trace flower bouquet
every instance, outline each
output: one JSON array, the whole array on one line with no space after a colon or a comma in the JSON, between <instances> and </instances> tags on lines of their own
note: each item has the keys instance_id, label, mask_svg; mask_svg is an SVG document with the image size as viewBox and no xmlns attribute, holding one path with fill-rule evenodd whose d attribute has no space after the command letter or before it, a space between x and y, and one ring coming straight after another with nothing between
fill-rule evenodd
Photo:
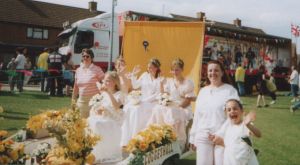
<instances>
[{"instance_id":1,"label":"flower bouquet","mask_svg":"<svg viewBox=\"0 0 300 165\"><path fill-rule=\"evenodd\" d=\"M93 107L94 106L98 104L102 104L101 103L104 98L103 95L99 94L94 95L92 98L91 98L89 102L89 106Z\"/></svg>"},{"instance_id":2,"label":"flower bouquet","mask_svg":"<svg viewBox=\"0 0 300 165\"><path fill-rule=\"evenodd\" d=\"M168 106L171 101L171 98L169 94L167 93L161 93L157 96L158 104L165 106Z\"/></svg>"},{"instance_id":3,"label":"flower bouquet","mask_svg":"<svg viewBox=\"0 0 300 165\"><path fill-rule=\"evenodd\" d=\"M132 105L136 105L140 103L141 99L141 91L139 90L135 90L131 91L128 95L128 99L130 104L131 103Z\"/></svg>"},{"instance_id":4,"label":"flower bouquet","mask_svg":"<svg viewBox=\"0 0 300 165\"><path fill-rule=\"evenodd\" d=\"M165 145L171 144L172 142L176 141L176 135L171 126L167 125L150 125L148 128L140 132L130 140L128 145L126 146L126 150L134 156L131 156L131 160L129 162L130 165L143 164L145 163L145 156L152 151Z\"/></svg>"},{"instance_id":5,"label":"flower bouquet","mask_svg":"<svg viewBox=\"0 0 300 165\"><path fill-rule=\"evenodd\" d=\"M58 143L49 153L46 158L47 164L52 165L68 164L72 165L75 164L82 165L86 163L92 164L93 159L93 155L91 155L91 151L96 144L99 139L101 138L91 133L91 131L87 128L87 124L86 119L81 118L80 113L78 109L68 109L60 119L54 122L49 118L45 123L45 127L49 131L51 135L55 137Z\"/></svg>"},{"instance_id":6,"label":"flower bouquet","mask_svg":"<svg viewBox=\"0 0 300 165\"><path fill-rule=\"evenodd\" d=\"M27 122L26 126L27 130L31 131L33 134L35 139L36 138L41 138L49 136L49 134L48 132L44 127L45 120L46 121L52 120L52 122L56 122L60 120L65 112L64 110L58 111L53 110L49 110L49 111L44 112L40 114L32 116Z\"/></svg>"},{"instance_id":7,"label":"flower bouquet","mask_svg":"<svg viewBox=\"0 0 300 165\"><path fill-rule=\"evenodd\" d=\"M0 131L0 164L24 164L25 161L24 146L23 144L17 144L11 139L5 139L8 134L7 131Z\"/></svg>"}]
</instances>

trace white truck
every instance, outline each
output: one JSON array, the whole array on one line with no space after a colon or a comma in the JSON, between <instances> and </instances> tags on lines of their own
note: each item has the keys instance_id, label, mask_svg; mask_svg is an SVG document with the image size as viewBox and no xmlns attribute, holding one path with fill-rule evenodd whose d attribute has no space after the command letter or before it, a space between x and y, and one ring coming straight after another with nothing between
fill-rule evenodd
<instances>
[{"instance_id":1,"label":"white truck","mask_svg":"<svg viewBox=\"0 0 300 165\"><path fill-rule=\"evenodd\" d=\"M98 16L77 21L58 35L58 38L60 42L59 54L60 53L64 55L70 54L73 61L75 65L79 65L81 61L81 53L83 48L89 48L93 50L95 56L94 61L95 63L103 68L107 68L108 63L109 61L111 48L110 47L111 39L110 41L111 29L112 20L111 22L112 13L105 13ZM114 60L119 54L119 36L118 21L117 14L115 14L113 34L113 47L112 60Z\"/></svg>"}]
</instances>

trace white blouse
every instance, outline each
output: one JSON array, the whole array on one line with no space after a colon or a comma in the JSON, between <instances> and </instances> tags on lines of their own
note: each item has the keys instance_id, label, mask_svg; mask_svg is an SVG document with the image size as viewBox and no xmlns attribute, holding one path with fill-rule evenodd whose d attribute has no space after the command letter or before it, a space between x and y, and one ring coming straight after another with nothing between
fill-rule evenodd
<instances>
[{"instance_id":1,"label":"white blouse","mask_svg":"<svg viewBox=\"0 0 300 165\"><path fill-rule=\"evenodd\" d=\"M226 119L226 115L224 110L226 101L230 99L235 99L239 100L239 97L237 92L235 88L232 86L228 84L223 84L222 86L215 88L217 87L213 87L207 86L205 87L200 90L196 101L196 108L195 110L193 124L190 133L190 143L195 144L196 144L199 139L197 139L198 135L198 133L200 138L202 133L213 133L217 131L222 125ZM206 139L206 134L205 137Z\"/></svg>"},{"instance_id":2,"label":"white blouse","mask_svg":"<svg viewBox=\"0 0 300 165\"><path fill-rule=\"evenodd\" d=\"M189 97L193 97L195 96L194 91L194 85L192 81L188 79L185 79L182 84L181 84L177 86L176 85L174 78L169 78L164 86L164 91L168 93L169 93L170 97L171 97L172 101L178 102L182 102L185 98Z\"/></svg>"},{"instance_id":3,"label":"white blouse","mask_svg":"<svg viewBox=\"0 0 300 165\"><path fill-rule=\"evenodd\" d=\"M136 79L136 77L131 78L133 89L141 88L142 100L143 101L150 101L150 102L155 100L156 96L160 93L160 86L161 78L159 77L155 79L152 79L151 75L147 72L145 72L138 78L140 79Z\"/></svg>"}]
</instances>

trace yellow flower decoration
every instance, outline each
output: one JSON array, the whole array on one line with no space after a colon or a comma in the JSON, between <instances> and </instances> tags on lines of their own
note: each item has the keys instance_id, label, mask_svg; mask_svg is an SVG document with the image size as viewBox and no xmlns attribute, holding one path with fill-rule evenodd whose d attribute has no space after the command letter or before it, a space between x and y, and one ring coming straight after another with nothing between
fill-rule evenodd
<instances>
[{"instance_id":1,"label":"yellow flower decoration","mask_svg":"<svg viewBox=\"0 0 300 165\"><path fill-rule=\"evenodd\" d=\"M160 146L171 142L176 140L176 135L171 126L167 125L160 125L154 124L152 125L151 125L146 129L140 132L131 139L125 149L129 152L131 153L135 153L135 151L139 150L143 152L147 152L146 151L155 149L155 148Z\"/></svg>"}]
</instances>

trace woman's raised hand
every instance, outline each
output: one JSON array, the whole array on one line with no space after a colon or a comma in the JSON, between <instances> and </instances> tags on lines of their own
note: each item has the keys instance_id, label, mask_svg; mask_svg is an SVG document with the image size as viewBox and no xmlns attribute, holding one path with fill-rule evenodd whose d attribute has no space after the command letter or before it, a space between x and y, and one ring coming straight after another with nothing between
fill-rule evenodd
<instances>
[{"instance_id":1,"label":"woman's raised hand","mask_svg":"<svg viewBox=\"0 0 300 165\"><path fill-rule=\"evenodd\" d=\"M104 84L99 83L101 82L96 82L96 85L99 90L100 94L102 92L108 91L107 90Z\"/></svg>"}]
</instances>

